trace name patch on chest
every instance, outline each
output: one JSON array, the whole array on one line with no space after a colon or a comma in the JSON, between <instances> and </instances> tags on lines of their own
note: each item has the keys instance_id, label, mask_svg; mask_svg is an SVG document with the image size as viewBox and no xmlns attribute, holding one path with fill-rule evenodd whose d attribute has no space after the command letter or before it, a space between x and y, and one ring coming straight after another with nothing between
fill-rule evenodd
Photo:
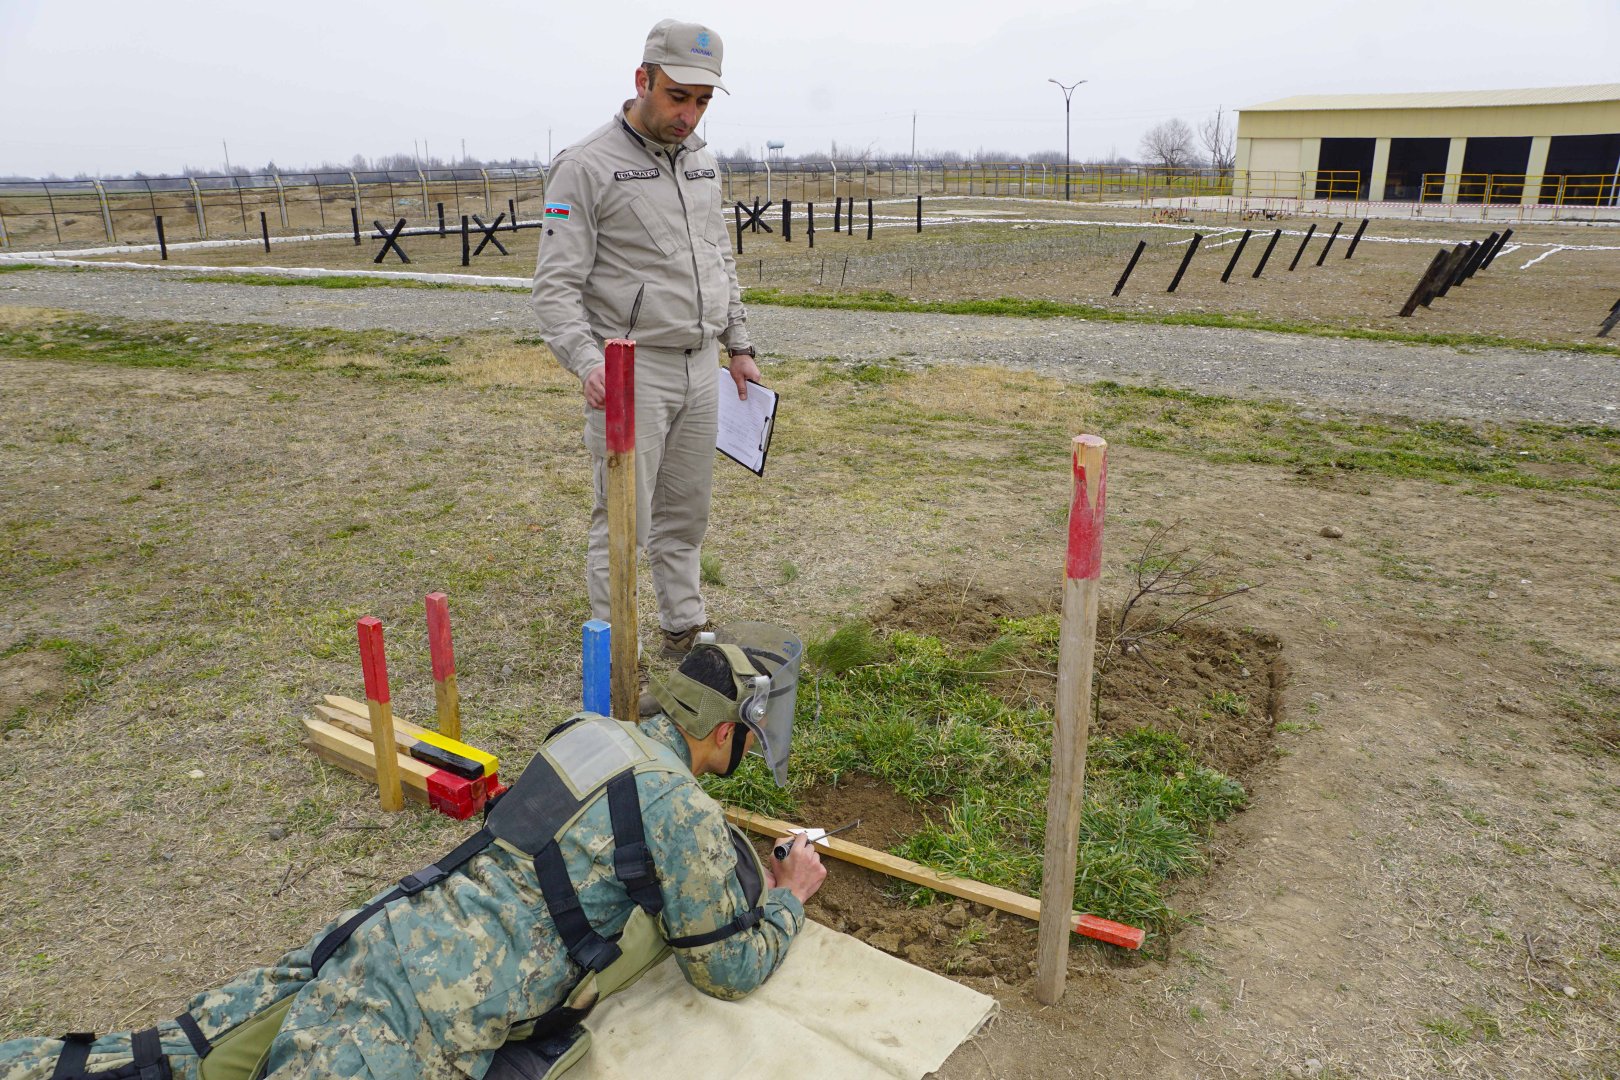
<instances>
[{"instance_id":1,"label":"name patch on chest","mask_svg":"<svg viewBox=\"0 0 1620 1080\"><path fill-rule=\"evenodd\" d=\"M645 180L658 178L661 174L659 168L648 168L646 169L621 170L614 172L615 181Z\"/></svg>"},{"instance_id":2,"label":"name patch on chest","mask_svg":"<svg viewBox=\"0 0 1620 1080\"><path fill-rule=\"evenodd\" d=\"M712 179L716 177L716 173L714 169L699 169L695 170L686 170L684 175L687 180L694 180L704 178Z\"/></svg>"}]
</instances>

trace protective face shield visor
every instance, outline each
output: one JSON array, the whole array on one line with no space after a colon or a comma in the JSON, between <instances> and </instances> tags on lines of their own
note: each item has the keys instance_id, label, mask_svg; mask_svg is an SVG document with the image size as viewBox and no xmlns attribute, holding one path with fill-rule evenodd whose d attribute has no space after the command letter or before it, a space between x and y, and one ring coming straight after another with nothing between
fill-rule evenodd
<instances>
[{"instance_id":1,"label":"protective face shield visor","mask_svg":"<svg viewBox=\"0 0 1620 1080\"><path fill-rule=\"evenodd\" d=\"M786 629L769 623L749 621L728 624L714 633L714 643L723 648L730 646L743 650L758 674L750 678L745 693L742 680L738 680L739 719L754 731L756 738L755 752L764 758L779 786L786 786L796 699L798 673L803 651L802 641ZM739 673L734 665L733 677L738 678Z\"/></svg>"},{"instance_id":2,"label":"protective face shield visor","mask_svg":"<svg viewBox=\"0 0 1620 1080\"><path fill-rule=\"evenodd\" d=\"M718 648L726 658L735 693L735 701L677 671L666 679L654 681L652 691L666 712L684 729L704 735L721 722L740 722L756 736L753 752L764 758L778 786L786 786L802 643L790 633L771 624L751 622L728 625L714 634L701 634L695 648ZM737 743L728 776L742 757L741 743Z\"/></svg>"}]
</instances>

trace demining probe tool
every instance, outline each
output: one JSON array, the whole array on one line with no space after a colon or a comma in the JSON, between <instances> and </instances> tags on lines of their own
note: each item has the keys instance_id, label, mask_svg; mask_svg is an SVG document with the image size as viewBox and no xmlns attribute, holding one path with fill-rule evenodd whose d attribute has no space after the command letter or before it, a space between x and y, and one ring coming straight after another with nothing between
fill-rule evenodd
<instances>
[{"instance_id":1,"label":"demining probe tool","mask_svg":"<svg viewBox=\"0 0 1620 1080\"><path fill-rule=\"evenodd\" d=\"M829 830L817 828L804 829L796 828L789 830L796 838L774 845L773 854L778 861L785 860L796 843L798 837L802 837L810 844L822 843L826 838L846 831L861 824L861 819L858 818L839 827Z\"/></svg>"}]
</instances>

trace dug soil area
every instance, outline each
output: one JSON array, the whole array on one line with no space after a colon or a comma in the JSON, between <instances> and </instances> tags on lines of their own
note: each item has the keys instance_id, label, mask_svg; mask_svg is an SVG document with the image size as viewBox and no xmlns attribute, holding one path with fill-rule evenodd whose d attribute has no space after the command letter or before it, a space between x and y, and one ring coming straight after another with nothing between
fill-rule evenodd
<instances>
[{"instance_id":1,"label":"dug soil area","mask_svg":"<svg viewBox=\"0 0 1620 1080\"><path fill-rule=\"evenodd\" d=\"M1033 997L1034 924L944 897L922 906L896 883L835 862L809 916L998 998L999 1015L938 1071L941 1078L1600 1077L1620 1075L1620 511L1612 496L1417 480L1355 469L1297 470L1117 442L1110 448L1102 588L1105 617L1131 597L1131 565L1165 529L1247 588L1180 632L1111 662L1101 681L1100 730L1159 725L1247 787L1249 807L1213 833L1208 873L1180 883L1181 926L1132 953L1074 938L1063 1000L1047 1007ZM583 548L590 499L577 387L535 348L516 344L498 359L448 352L427 381L369 367L157 366L0 355L0 835L0 1037L136 1027L177 1013L191 994L302 942L336 912L453 848L466 827L418 807L390 816L363 782L318 762L300 743L300 722L328 692L361 697L355 619L384 619L396 713L421 722L434 713L421 596L449 593L466 736L515 770L578 700ZM719 463L705 587L714 619L775 618L812 637L852 618L977 646L1006 618L1053 612L1061 589L1072 435L1087 430L1096 402L1083 382L935 365L883 384L832 357L765 365L785 404L764 480ZM930 814L857 776L803 797L807 825L864 819L854 839L882 848ZM1048 672L1003 672L1008 699L1051 700ZM1217 690L1247 704L1218 719L1195 707ZM50 312L11 310L12 326L49 322ZM656 633L643 580L644 634Z\"/></svg>"}]
</instances>

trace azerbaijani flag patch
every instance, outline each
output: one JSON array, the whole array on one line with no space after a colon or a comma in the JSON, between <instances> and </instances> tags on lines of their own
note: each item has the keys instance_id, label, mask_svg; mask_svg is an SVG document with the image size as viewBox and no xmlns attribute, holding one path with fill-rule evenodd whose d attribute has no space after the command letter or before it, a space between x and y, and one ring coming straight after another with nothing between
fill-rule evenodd
<instances>
[{"instance_id":1,"label":"azerbaijani flag patch","mask_svg":"<svg viewBox=\"0 0 1620 1080\"><path fill-rule=\"evenodd\" d=\"M566 219L570 216L571 204L556 202L547 202L544 207L543 220L559 220Z\"/></svg>"}]
</instances>

